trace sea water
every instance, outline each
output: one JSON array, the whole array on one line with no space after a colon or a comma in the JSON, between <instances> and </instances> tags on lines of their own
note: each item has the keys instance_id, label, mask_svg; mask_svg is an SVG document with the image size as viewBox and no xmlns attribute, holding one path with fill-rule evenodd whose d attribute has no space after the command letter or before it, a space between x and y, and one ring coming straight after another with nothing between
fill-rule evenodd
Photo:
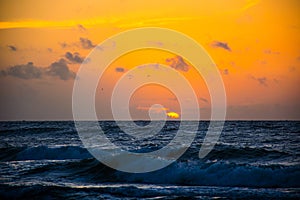
<instances>
[{"instance_id":1,"label":"sea water","mask_svg":"<svg viewBox=\"0 0 300 200\"><path fill-rule=\"evenodd\" d=\"M192 199L238 198L263 199L288 198L295 199L300 198L300 121L226 121L220 137L213 150L203 159L199 159L198 153L209 124L208 120L199 122L199 129L192 145L178 160L167 167L154 172L144 173L127 173L118 171L106 166L93 157L84 147L77 133L74 122L70 121L52 121L34 122L22 121L18 122L0 122L0 199L106 199L179 199L183 198ZM148 138L138 140L126 134L112 121L100 121L100 125L109 139L115 144L127 150L140 153L154 151L168 144L175 137L180 121L168 121L160 132ZM137 124L141 126L148 125L148 121L138 121Z\"/></svg>"}]
</instances>

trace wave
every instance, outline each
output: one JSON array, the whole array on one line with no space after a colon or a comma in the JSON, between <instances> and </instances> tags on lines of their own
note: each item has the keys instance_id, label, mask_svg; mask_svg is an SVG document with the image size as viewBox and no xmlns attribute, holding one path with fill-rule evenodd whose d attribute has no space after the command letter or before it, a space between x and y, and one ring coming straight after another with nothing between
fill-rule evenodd
<instances>
[{"instance_id":1,"label":"wave","mask_svg":"<svg viewBox=\"0 0 300 200\"><path fill-rule=\"evenodd\" d=\"M56 171L58 166L64 177L68 177L71 179L77 179L85 182L104 183L130 183L174 185L197 186L250 187L283 188L300 188L300 165L289 166L279 165L260 165L256 166L245 164L240 164L225 162L203 162L199 161L181 162L176 162L165 168L154 172L136 174L117 171L106 166L94 159L86 159L84 160L69 163L63 167L55 165L51 166L44 166L40 169L31 171L31 173L35 173L43 171Z\"/></svg>"},{"instance_id":2,"label":"wave","mask_svg":"<svg viewBox=\"0 0 300 200\"><path fill-rule=\"evenodd\" d=\"M226 199L300 199L299 189L273 189L239 188L217 187L186 187L168 186L164 187L151 185L150 187L147 185L126 184L110 185L103 185L99 187L99 185L80 185L79 187L73 186L54 184L49 186L44 184L31 186L9 186L0 184L0 198L3 199L77 199L101 199L145 199L213 199L217 198Z\"/></svg>"},{"instance_id":3,"label":"wave","mask_svg":"<svg viewBox=\"0 0 300 200\"><path fill-rule=\"evenodd\" d=\"M282 157L286 157L290 155L286 152L281 151L273 149L268 149L260 147L254 147L256 148L250 147L237 147L229 145L216 145L214 149L207 155L205 159L213 160L216 159L248 159L246 160L260 157L258 158L266 157L274 159Z\"/></svg>"},{"instance_id":4,"label":"wave","mask_svg":"<svg viewBox=\"0 0 300 200\"><path fill-rule=\"evenodd\" d=\"M133 174L117 171L106 166L94 159L85 148L78 146L56 146L52 147L42 146L35 147L12 147L1 149L1 161L15 161L20 162L24 161L32 166L28 160L34 161L38 160L46 163L44 160L48 160L45 165L28 168L25 174L31 176L40 176L41 173L47 173L49 177L61 176L72 180L77 178L86 182L107 182L130 183L165 184L185 185L208 186L226 186L249 187L300 187L300 164L294 163L294 165L272 164L262 165L236 162L236 160L214 160L218 154L221 158L229 154L233 157L237 157L245 155L245 151L253 151L256 156L262 155L277 154L281 155L281 152L270 152L259 148L256 152L255 149L243 148L236 152L235 148L229 148L221 150L217 148L211 152L210 159L201 160L197 159L180 159L169 166L163 169L154 172L138 174ZM62 160L62 163L52 162L50 160Z\"/></svg>"},{"instance_id":5,"label":"wave","mask_svg":"<svg viewBox=\"0 0 300 200\"><path fill-rule=\"evenodd\" d=\"M84 147L78 146L56 146L50 147L42 145L41 146L27 147L12 147L0 148L1 153L0 156L0 161L25 160L54 160L77 159L84 159L93 157L89 153ZM216 145L214 149L204 158L205 161L210 160L237 160L241 161L244 160L257 159L268 158L272 159L287 158L290 156L294 156L288 153L273 149L274 150L256 147L258 148L244 147L236 147L229 145ZM197 155L199 150L197 146L195 147L193 146L187 150L187 151L182 157L183 160L189 160L193 159L196 160L198 159ZM156 150L157 146L152 143L148 143L141 148L137 148L136 152L143 153L147 151L151 151ZM168 158L168 154L172 154L172 152L165 152Z\"/></svg>"},{"instance_id":6,"label":"wave","mask_svg":"<svg viewBox=\"0 0 300 200\"><path fill-rule=\"evenodd\" d=\"M90 158L92 157L86 149L82 147L76 146L61 146L55 147L41 146L38 146L34 147L16 147L4 148L0 149L1 153L0 161L11 161L16 160L14 161L35 160L56 160L77 159L83 159Z\"/></svg>"}]
</instances>

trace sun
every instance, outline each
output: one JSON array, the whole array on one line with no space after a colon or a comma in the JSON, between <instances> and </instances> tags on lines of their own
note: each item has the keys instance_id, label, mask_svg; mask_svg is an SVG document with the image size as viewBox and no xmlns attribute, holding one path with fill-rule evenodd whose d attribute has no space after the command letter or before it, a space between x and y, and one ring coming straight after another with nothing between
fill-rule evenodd
<instances>
[{"instance_id":1,"label":"sun","mask_svg":"<svg viewBox=\"0 0 300 200\"><path fill-rule=\"evenodd\" d=\"M168 112L167 115L170 119L171 118L175 119L179 118L179 114L175 112Z\"/></svg>"}]
</instances>

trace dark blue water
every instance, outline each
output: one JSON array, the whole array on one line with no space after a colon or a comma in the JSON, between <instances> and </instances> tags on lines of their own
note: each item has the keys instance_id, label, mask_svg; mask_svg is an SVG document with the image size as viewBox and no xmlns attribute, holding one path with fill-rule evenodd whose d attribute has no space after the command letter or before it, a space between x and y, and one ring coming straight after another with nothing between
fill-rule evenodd
<instances>
[{"instance_id":1,"label":"dark blue water","mask_svg":"<svg viewBox=\"0 0 300 200\"><path fill-rule=\"evenodd\" d=\"M183 198L192 199L232 198L269 199L300 199L300 122L294 121L229 121L225 123L224 129L218 142L214 149L203 159L198 159L198 152L207 129L209 122L200 122L197 136L191 146L181 158L166 168L154 172L138 174L133 174L117 171L104 165L92 157L82 144L78 136L73 122L43 122L0 122L0 199L135 199L139 198L148 199L179 199ZM135 141L119 129L114 122L99 122L107 136L116 144L135 152L147 152L157 150L171 141L175 134L180 122L168 121L163 130L154 137L143 140ZM148 122L139 122L141 126Z\"/></svg>"}]
</instances>

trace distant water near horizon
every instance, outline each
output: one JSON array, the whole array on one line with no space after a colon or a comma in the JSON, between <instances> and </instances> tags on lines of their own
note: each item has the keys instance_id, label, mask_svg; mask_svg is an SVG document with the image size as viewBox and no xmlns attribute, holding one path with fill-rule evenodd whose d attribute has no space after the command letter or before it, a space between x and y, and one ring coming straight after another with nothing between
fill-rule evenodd
<instances>
[{"instance_id":1,"label":"distant water near horizon","mask_svg":"<svg viewBox=\"0 0 300 200\"><path fill-rule=\"evenodd\" d=\"M221 136L213 150L203 159L199 159L198 153L209 124L209 121L200 121L196 138L189 149L178 160L167 167L154 172L134 174L117 171L106 166L95 159L84 147L79 137L72 121L13 121L9 122L0 122L0 199L139 199L213 199L217 198L226 199L300 199L300 121L226 121ZM175 135L180 123L179 121L167 121L163 129L153 137L137 141L121 131L114 121L100 121L100 125L112 142L124 148L139 152L147 152L157 150L170 142ZM137 121L139 125L146 125L148 121Z\"/></svg>"}]
</instances>

